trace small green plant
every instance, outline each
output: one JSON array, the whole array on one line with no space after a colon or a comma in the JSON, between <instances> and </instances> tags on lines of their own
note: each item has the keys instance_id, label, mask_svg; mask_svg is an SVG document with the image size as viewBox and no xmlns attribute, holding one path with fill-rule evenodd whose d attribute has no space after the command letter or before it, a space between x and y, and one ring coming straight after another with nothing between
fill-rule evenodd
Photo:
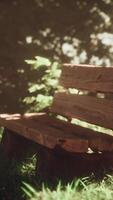
<instances>
[{"instance_id":1,"label":"small green plant","mask_svg":"<svg viewBox=\"0 0 113 200\"><path fill-rule=\"evenodd\" d=\"M77 191L78 190L82 187L83 189L82 181L80 179L76 179L78 180L72 182L72 183L66 185L66 186L60 183L62 182L59 182L55 189L52 189L52 190L48 187L43 184L41 191L38 192L38 191L28 184L27 183L23 183L22 189L26 195L29 199L29 200L33 199L31 200L40 200L38 199L48 200L52 199L53 200L58 200L62 199L61 200L65 199L66 200L73 199L75 194Z\"/></svg>"},{"instance_id":2,"label":"small green plant","mask_svg":"<svg viewBox=\"0 0 113 200\"><path fill-rule=\"evenodd\" d=\"M113 198L113 176L110 175L100 182L94 181L89 178L78 179L74 181L71 183L69 183L66 185L65 186L60 183L57 185L56 189L52 189L52 190L49 188L44 186L43 185L42 190L38 191L28 184L24 183L22 189L28 198L30 200L41 200L39 199L48 200L89 200L112 200Z\"/></svg>"},{"instance_id":3,"label":"small green plant","mask_svg":"<svg viewBox=\"0 0 113 200\"><path fill-rule=\"evenodd\" d=\"M30 95L24 99L24 101L25 103L30 105L30 111L40 111L46 108L51 105L53 99L53 95L56 90L58 90L59 86L58 85L58 79L60 75L61 72L60 65L58 62L51 62L49 59L37 56L36 56L34 60L26 60L27 63L30 64L31 68L31 70L44 70L43 76L35 83L29 83L29 88L28 90Z\"/></svg>"},{"instance_id":4,"label":"small green plant","mask_svg":"<svg viewBox=\"0 0 113 200\"><path fill-rule=\"evenodd\" d=\"M3 132L3 128L0 128L0 140L1 140Z\"/></svg>"}]
</instances>

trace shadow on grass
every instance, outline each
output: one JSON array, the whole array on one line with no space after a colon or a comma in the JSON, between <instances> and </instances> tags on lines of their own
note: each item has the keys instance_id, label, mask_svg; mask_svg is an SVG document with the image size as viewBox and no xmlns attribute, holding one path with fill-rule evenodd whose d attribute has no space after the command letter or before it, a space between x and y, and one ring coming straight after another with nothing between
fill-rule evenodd
<instances>
[{"instance_id":1,"label":"shadow on grass","mask_svg":"<svg viewBox=\"0 0 113 200\"><path fill-rule=\"evenodd\" d=\"M36 177L35 174L36 157L35 156L26 158L27 159L23 162L18 162L14 160L6 160L0 147L0 200L23 200L28 199L22 188L22 187L26 186L23 184L26 183L33 186L34 189L35 187L37 191L41 191L43 186L45 186L45 188L49 188L51 190L55 189L59 183L59 178L57 179L56 177L55 182L54 182L47 180L40 180L42 179ZM109 169L107 168L105 169L102 165L98 165L99 163L96 165L95 166L95 175L94 173L84 174L84 176L80 176L80 174L79 173L79 178L82 179L82 178L87 176L87 174L89 178L88 179L93 182L94 180L98 182L102 180L108 173L112 173L112 171L110 167ZM78 169L82 167L84 170L86 163L83 162L83 160L81 164L81 160L79 157L79 159L75 161L79 162L77 163ZM72 179L67 181L63 179L60 181L64 187L69 183L72 183ZM91 161L93 166L94 163Z\"/></svg>"},{"instance_id":2,"label":"shadow on grass","mask_svg":"<svg viewBox=\"0 0 113 200\"><path fill-rule=\"evenodd\" d=\"M1 149L0 150L0 200L24 200L25 198L25 196L21 188L22 186L22 182L26 182L30 184L35 185L36 179L35 180L33 161L33 157L32 160L32 165L29 163L31 163L31 159L28 159L25 163L21 162L20 163L14 160L6 160Z\"/></svg>"}]
</instances>

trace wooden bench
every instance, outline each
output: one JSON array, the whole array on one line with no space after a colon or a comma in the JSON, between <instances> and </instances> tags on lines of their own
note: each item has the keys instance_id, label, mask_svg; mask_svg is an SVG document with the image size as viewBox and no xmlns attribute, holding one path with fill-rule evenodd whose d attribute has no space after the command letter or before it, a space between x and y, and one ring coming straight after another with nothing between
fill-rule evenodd
<instances>
[{"instance_id":1,"label":"wooden bench","mask_svg":"<svg viewBox=\"0 0 113 200\"><path fill-rule=\"evenodd\" d=\"M66 64L62 66L62 73L60 79L60 83L63 87L62 91L55 94L54 98L53 103L48 113L31 113L22 115L20 114L0 114L0 126L4 127L4 132L1 144L5 153L9 158L14 156L17 152L21 151L20 158L26 147L22 141L26 138L37 143L37 150L39 154L38 163L37 165L38 169L37 173L41 176L49 177L51 176L58 175L57 171L63 171L60 173L64 174L64 168L61 168L60 162L63 162L67 171L65 172L71 175L70 160L70 156L72 159L73 167L76 172L76 165L80 160L82 169L84 172L85 165L89 165L88 161L91 159L92 165L90 166L95 167L93 161L95 159L99 162L95 163L99 166L100 160L100 155L107 155L99 153L101 152L105 153L110 151L112 156L113 146L113 131L112 133L113 125L113 68L98 67L94 66L86 65L78 65ZM95 130L77 125L71 123L74 118L96 125L109 129L102 132L100 127L100 132ZM66 120L62 120L58 117L59 115L65 117ZM85 158L85 164L81 162L84 156ZM94 152L94 154L88 154L89 150ZM98 152L98 158L95 156ZM30 143L27 147L30 148ZM73 163L75 158L75 164ZM79 164L78 168L81 166ZM73 88L77 90L71 89Z\"/></svg>"}]
</instances>

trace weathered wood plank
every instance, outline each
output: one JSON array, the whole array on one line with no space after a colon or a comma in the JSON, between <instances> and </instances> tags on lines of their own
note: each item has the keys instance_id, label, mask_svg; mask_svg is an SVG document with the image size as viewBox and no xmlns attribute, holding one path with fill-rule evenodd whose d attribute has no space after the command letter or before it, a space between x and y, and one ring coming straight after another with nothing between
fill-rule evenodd
<instances>
[{"instance_id":1,"label":"weathered wood plank","mask_svg":"<svg viewBox=\"0 0 113 200\"><path fill-rule=\"evenodd\" d=\"M64 149L71 152L87 152L88 148L88 141L84 138L77 136L70 132L65 134L63 130L58 127L54 127L52 124L48 124L48 115L47 118L47 122L45 117L45 119L43 119L41 115L38 116L37 117L38 120L36 121L31 118L19 115L18 116L10 115L4 116L6 115L1 115L0 118L0 124L5 127L19 134L40 144L50 148L52 149L56 147L54 146L59 146ZM41 116L41 119L38 118Z\"/></svg>"},{"instance_id":2,"label":"weathered wood plank","mask_svg":"<svg viewBox=\"0 0 113 200\"><path fill-rule=\"evenodd\" d=\"M100 98L92 97L84 95L78 95L62 93L57 93L55 96L53 104L51 110L52 112L61 114L62 115L66 116L69 118L75 118L88 122L98 125L108 128L113 129L113 101L111 100L104 99Z\"/></svg>"},{"instance_id":3,"label":"weathered wood plank","mask_svg":"<svg viewBox=\"0 0 113 200\"><path fill-rule=\"evenodd\" d=\"M108 134L95 131L88 128L86 128L76 125L74 125L68 122L64 121L62 121L56 118L51 116L47 117L46 115L42 115L42 119L40 116L40 119L35 116L36 117L32 120L35 120L35 123L38 119L42 125L43 123L43 122L49 126L50 127L52 127L58 130L62 130L63 133L64 131L65 136L70 135L75 135L84 139L88 140L88 147L95 151L112 151L113 149L113 139L112 134L111 136L108 131ZM70 144L73 150L75 144L72 138L72 140L68 140L64 143L64 147L65 145L67 149ZM81 149L80 145L79 148ZM63 143L62 144L63 146ZM82 143L81 144L82 146Z\"/></svg>"},{"instance_id":4,"label":"weathered wood plank","mask_svg":"<svg viewBox=\"0 0 113 200\"><path fill-rule=\"evenodd\" d=\"M113 138L109 135L105 135L107 134L97 132L90 129L71 124L68 122L62 121L58 119L48 116L47 115L43 113L39 114L33 114L35 113L31 114L27 114L22 116L20 115L1 115L0 122L1 125L6 127L11 130L16 131L18 134L23 136L40 144L50 148L52 149L58 146L61 148L71 152L87 152L89 146L92 150L101 151L109 151L113 150Z\"/></svg>"},{"instance_id":5,"label":"weathered wood plank","mask_svg":"<svg viewBox=\"0 0 113 200\"><path fill-rule=\"evenodd\" d=\"M101 151L99 152L104 151L113 151L113 141L111 140L105 140L105 138L92 138L94 137L90 138L89 143L89 148L90 148L94 151Z\"/></svg>"},{"instance_id":6,"label":"weathered wood plank","mask_svg":"<svg viewBox=\"0 0 113 200\"><path fill-rule=\"evenodd\" d=\"M8 129L4 128L3 135L1 141L1 148L3 151L3 152L7 159L14 159L14 158L19 161L21 161L28 155L35 155L33 154L37 152L37 144L35 144L30 140L29 140L24 137L22 137L18 134Z\"/></svg>"},{"instance_id":7,"label":"weathered wood plank","mask_svg":"<svg viewBox=\"0 0 113 200\"><path fill-rule=\"evenodd\" d=\"M66 88L73 88L87 90L94 92L113 92L113 67L105 68L107 67L98 67L90 65L80 65L65 64L62 68L62 72L60 80L60 84L64 86Z\"/></svg>"}]
</instances>

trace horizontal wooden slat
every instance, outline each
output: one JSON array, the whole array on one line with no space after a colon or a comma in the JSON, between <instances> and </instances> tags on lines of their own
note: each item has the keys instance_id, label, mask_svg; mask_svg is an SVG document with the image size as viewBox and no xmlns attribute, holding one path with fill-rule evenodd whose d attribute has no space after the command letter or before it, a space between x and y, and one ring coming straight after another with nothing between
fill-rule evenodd
<instances>
[{"instance_id":1,"label":"horizontal wooden slat","mask_svg":"<svg viewBox=\"0 0 113 200\"><path fill-rule=\"evenodd\" d=\"M87 152L88 148L91 148L92 150L101 151L112 151L113 149L113 137L110 136L112 135L105 135L107 134L97 132L87 128L83 128L83 127L71 124L68 122L62 121L51 116L47 116L46 114L42 113L38 114L35 113L31 114L27 114L23 116L19 115L0 115L0 125L4 126L11 130L18 133L18 134L23 136L38 143L48 147L50 148L54 148L58 146L68 151L73 152Z\"/></svg>"},{"instance_id":2,"label":"horizontal wooden slat","mask_svg":"<svg viewBox=\"0 0 113 200\"><path fill-rule=\"evenodd\" d=\"M62 130L64 132L65 136L69 134L70 135L75 135L82 138L82 139L86 139L88 142L88 147L92 149L92 150L101 151L112 151L113 149L113 135L97 132L88 128L86 128L76 125L74 125L68 122L60 120L56 118L51 116L47 117L48 116L44 115L43 114L42 119L40 118L41 121L40 122L44 121L45 123L45 120L48 125L49 126L59 130ZM70 140L68 144L68 140L67 139L67 143L63 144L66 146L66 149L69 144L70 146ZM73 148L74 151L74 145L75 145L73 140L72 139L71 145ZM36 118L33 120L38 121L40 120Z\"/></svg>"},{"instance_id":3,"label":"horizontal wooden slat","mask_svg":"<svg viewBox=\"0 0 113 200\"><path fill-rule=\"evenodd\" d=\"M62 114L60 115L66 116L69 118L75 118L88 122L108 128L113 129L113 101L111 100L103 99L101 98L91 97L83 95L78 95L62 93L58 93L57 95L56 93L54 100L51 110L52 112Z\"/></svg>"},{"instance_id":4,"label":"horizontal wooden slat","mask_svg":"<svg viewBox=\"0 0 113 200\"><path fill-rule=\"evenodd\" d=\"M60 80L60 84L64 86L66 88L73 88L87 90L94 92L113 92L113 67L105 68L107 67L98 67L90 65L76 65L66 64L62 66L62 72Z\"/></svg>"},{"instance_id":5,"label":"horizontal wooden slat","mask_svg":"<svg viewBox=\"0 0 113 200\"><path fill-rule=\"evenodd\" d=\"M23 136L40 144L53 149L54 148L57 146L59 146L64 149L71 152L87 152L88 148L88 141L84 138L77 136L70 132L69 134L68 132L64 133L65 132L61 128L57 126L53 126L52 122L52 118L47 118L49 117L44 115L38 114L40 115L32 116L28 115L24 116L18 115L0 115L0 125L5 127Z\"/></svg>"}]
</instances>

